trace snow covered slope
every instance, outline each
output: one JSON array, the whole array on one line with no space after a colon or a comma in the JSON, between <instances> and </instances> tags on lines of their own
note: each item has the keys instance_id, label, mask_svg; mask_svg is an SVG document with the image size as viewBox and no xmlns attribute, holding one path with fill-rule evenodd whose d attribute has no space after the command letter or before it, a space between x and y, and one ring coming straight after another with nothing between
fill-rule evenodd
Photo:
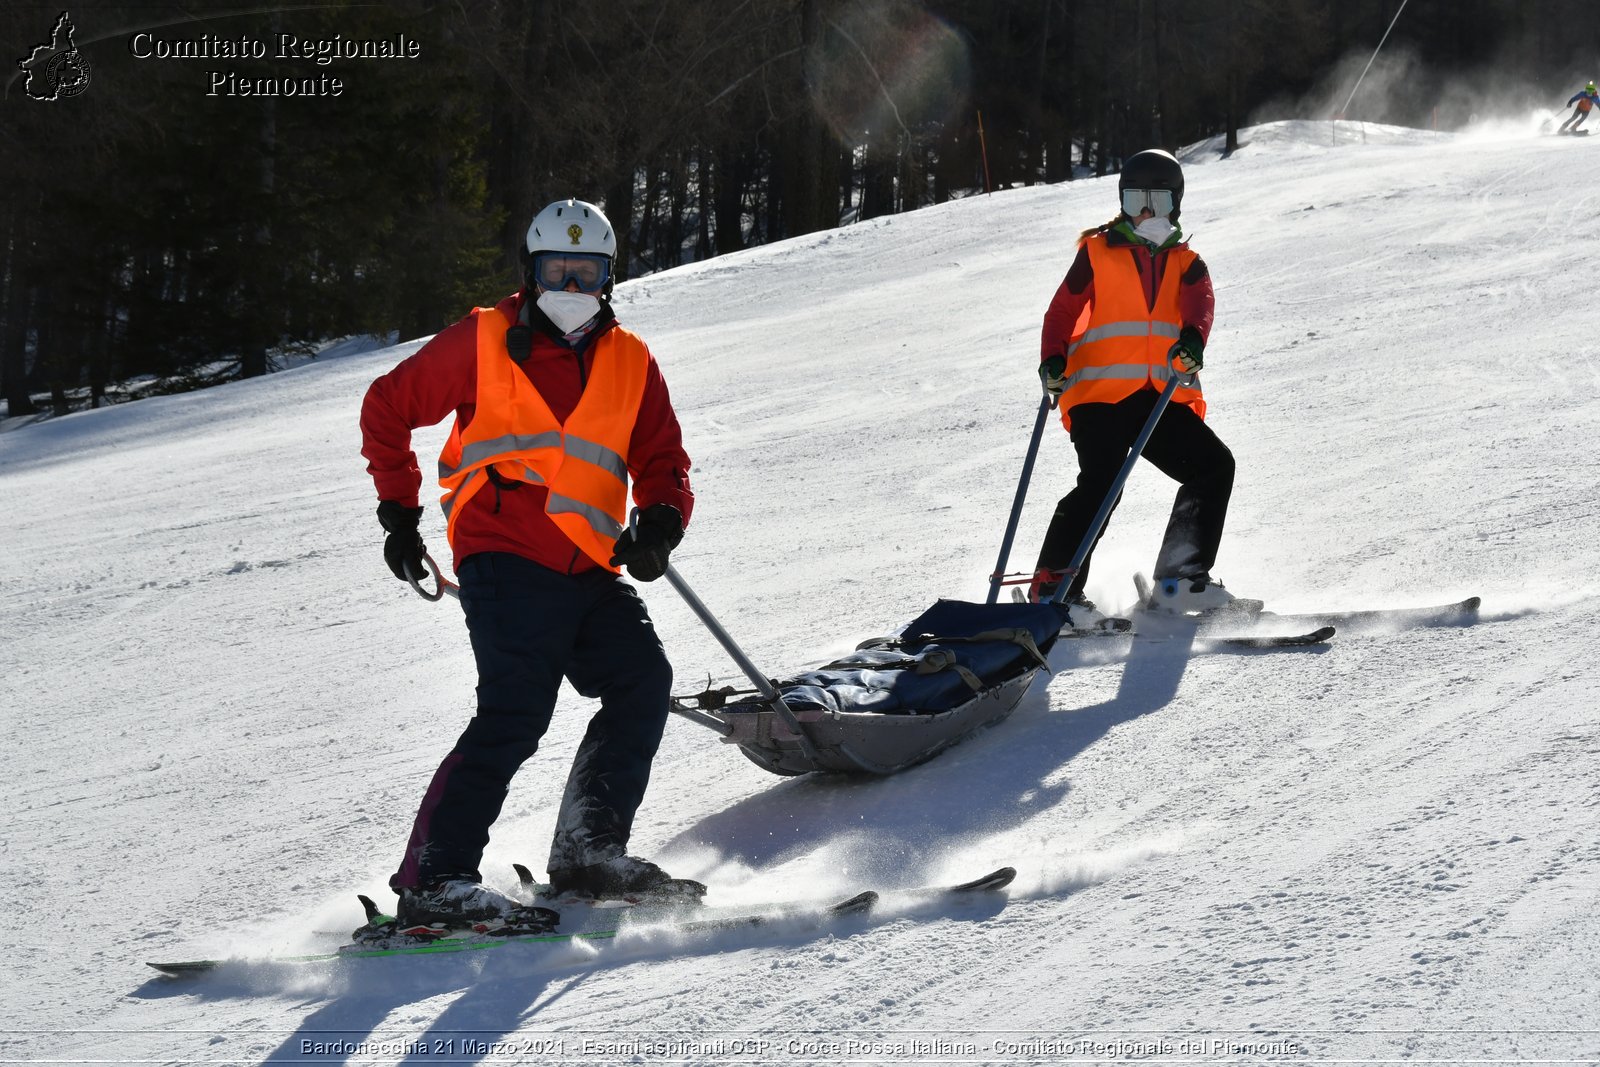
<instances>
[{"instance_id":1,"label":"snow covered slope","mask_svg":"<svg viewBox=\"0 0 1600 1067\"><path fill-rule=\"evenodd\" d=\"M1288 1058L1597 1057L1600 943L1600 656L1600 409L1594 396L1600 317L1585 282L1600 235L1594 144L1504 132L1456 139L1374 127L1331 148L1325 123L1252 130L1233 159L1191 150L1183 221L1217 280L1219 314L1204 376L1213 422L1241 469L1218 576L1284 610L1418 604L1482 594L1481 624L1339 638L1328 651L1184 656L1169 647L1058 650L1059 672L1002 725L899 777L870 782L772 778L689 722L672 722L636 832L636 850L713 884L722 901L925 882L1014 862L1022 872L1007 903L885 917L818 938L750 931L683 949L638 942L599 960L508 947L480 958L240 966L191 984L150 977L143 960L298 951L359 921L356 891L382 899L425 782L472 710L473 669L458 609L420 601L385 570L355 420L364 387L418 342L207 391L67 417L0 436L3 805L13 953L0 984L13 1028L0 1041L5 1058L247 1062L302 1056L339 1062L507 1061L662 1062L653 1052L581 1044L644 1035L685 1040L674 1062L730 1062L733 1036L767 1039L745 1062L916 1061L843 1041L972 1041L968 1062L1067 1062L1069 1040L1225 1041ZM1080 231L1113 213L1115 180L1002 192L725 257L621 286L617 309L661 359L685 427L700 504L675 564L753 657L774 672L838 652L948 596L982 597L1037 406L1037 326ZM509 882L511 861L541 863L586 702L566 695L546 744L515 782L484 867ZM1147 466L1136 473L1096 562L1090 595L1121 607L1156 550L1173 486ZM685 692L734 672L663 582L645 591ZM1025 569L1075 468L1064 433L1048 432L1012 566ZM424 533L441 550L443 522L431 511ZM443 428L418 435L425 467Z\"/></svg>"}]
</instances>

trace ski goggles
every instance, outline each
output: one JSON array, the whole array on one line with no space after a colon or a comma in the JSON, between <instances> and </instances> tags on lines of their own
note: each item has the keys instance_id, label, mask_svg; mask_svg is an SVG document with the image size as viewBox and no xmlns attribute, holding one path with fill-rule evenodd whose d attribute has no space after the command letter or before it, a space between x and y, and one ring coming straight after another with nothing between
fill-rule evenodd
<instances>
[{"instance_id":1,"label":"ski goggles","mask_svg":"<svg viewBox=\"0 0 1600 1067\"><path fill-rule=\"evenodd\" d=\"M533 260L533 277L540 287L548 291L561 291L574 282L580 292L592 294L600 292L610 279L611 264L608 257L596 254L550 252L536 255Z\"/></svg>"},{"instance_id":2,"label":"ski goggles","mask_svg":"<svg viewBox=\"0 0 1600 1067\"><path fill-rule=\"evenodd\" d=\"M1167 189L1142 189L1128 188L1121 191L1121 202L1123 211L1130 217L1136 218L1147 208L1157 217L1168 217L1174 209L1174 197L1172 191Z\"/></svg>"}]
</instances>

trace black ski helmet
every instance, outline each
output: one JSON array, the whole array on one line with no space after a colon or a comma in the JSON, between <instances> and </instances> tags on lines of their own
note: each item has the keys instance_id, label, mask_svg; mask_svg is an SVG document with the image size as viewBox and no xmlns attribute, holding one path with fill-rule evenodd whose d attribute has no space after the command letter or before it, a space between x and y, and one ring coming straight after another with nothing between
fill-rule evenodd
<instances>
[{"instance_id":1,"label":"black ski helmet","mask_svg":"<svg viewBox=\"0 0 1600 1067\"><path fill-rule=\"evenodd\" d=\"M1174 206L1170 218L1175 221L1179 217L1184 187L1184 179L1181 164L1171 153L1161 149L1146 149L1125 159L1120 175L1118 187L1119 197L1124 189L1166 189L1172 191Z\"/></svg>"}]
</instances>

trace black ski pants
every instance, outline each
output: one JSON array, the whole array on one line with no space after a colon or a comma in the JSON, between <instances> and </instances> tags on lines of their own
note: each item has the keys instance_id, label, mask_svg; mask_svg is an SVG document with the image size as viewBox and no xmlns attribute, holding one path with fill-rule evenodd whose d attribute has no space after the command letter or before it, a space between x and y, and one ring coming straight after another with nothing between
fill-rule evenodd
<instances>
[{"instance_id":1,"label":"black ski pants","mask_svg":"<svg viewBox=\"0 0 1600 1067\"><path fill-rule=\"evenodd\" d=\"M1207 573L1214 566L1222 535L1235 472L1234 455L1189 407L1171 402L1162 413L1142 456L1180 484L1153 574L1158 579ZM1098 403L1081 404L1071 408L1071 438L1078 458L1079 472L1075 487L1058 502L1038 558L1038 568L1065 570L1081 544L1129 452L1160 396L1154 389L1144 389L1114 404ZM1082 592L1088 577L1093 548L1069 586L1069 597Z\"/></svg>"},{"instance_id":2,"label":"black ski pants","mask_svg":"<svg viewBox=\"0 0 1600 1067\"><path fill-rule=\"evenodd\" d=\"M480 878L478 866L514 774L535 752L549 724L563 677L580 695L601 700L574 758L557 823L548 869L574 868L624 853L668 716L672 670L637 590L603 568L568 576L512 554L489 552L469 556L459 567L461 598L478 671L477 712L435 774L422 801L401 868L390 880L393 888L422 885L446 877Z\"/></svg>"}]
</instances>

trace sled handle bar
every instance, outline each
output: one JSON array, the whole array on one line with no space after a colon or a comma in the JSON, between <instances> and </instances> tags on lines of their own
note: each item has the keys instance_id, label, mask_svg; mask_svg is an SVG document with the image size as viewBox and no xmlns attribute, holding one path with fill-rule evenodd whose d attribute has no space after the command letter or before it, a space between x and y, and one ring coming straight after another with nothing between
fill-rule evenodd
<instances>
[{"instance_id":1,"label":"sled handle bar","mask_svg":"<svg viewBox=\"0 0 1600 1067\"><path fill-rule=\"evenodd\" d=\"M818 755L803 727L770 679L763 675L692 590L672 565L668 564L664 576L685 602L749 679L787 727L797 736L799 744L806 757L814 762L818 759Z\"/></svg>"},{"instance_id":2,"label":"sled handle bar","mask_svg":"<svg viewBox=\"0 0 1600 1067\"><path fill-rule=\"evenodd\" d=\"M1064 572L1052 602L1058 604L1064 603L1069 586L1080 570L1106 523L1123 487L1140 457L1160 418L1180 384L1192 388L1197 380L1192 373L1172 374L1160 395L1100 506L1078 549Z\"/></svg>"},{"instance_id":3,"label":"sled handle bar","mask_svg":"<svg viewBox=\"0 0 1600 1067\"><path fill-rule=\"evenodd\" d=\"M995 604L1004 576L1004 572L1018 527L1048 414L1057 407L1057 398L1045 395L1041 399L1027 452L997 561L990 582L986 603Z\"/></svg>"},{"instance_id":4,"label":"sled handle bar","mask_svg":"<svg viewBox=\"0 0 1600 1067\"><path fill-rule=\"evenodd\" d=\"M797 736L799 745L807 758L815 762L819 755L801 724L771 680L759 670L671 564L667 564L664 574L669 583L757 689L764 700L768 702L785 725ZM630 517L629 529L637 536L638 508L634 508Z\"/></svg>"}]
</instances>

